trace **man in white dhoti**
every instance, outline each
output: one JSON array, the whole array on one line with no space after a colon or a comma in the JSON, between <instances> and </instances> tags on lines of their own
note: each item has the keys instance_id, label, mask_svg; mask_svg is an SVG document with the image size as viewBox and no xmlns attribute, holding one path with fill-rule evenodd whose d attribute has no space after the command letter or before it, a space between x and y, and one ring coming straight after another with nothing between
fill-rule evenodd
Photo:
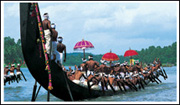
<instances>
[{"instance_id":1,"label":"man in white dhoti","mask_svg":"<svg viewBox=\"0 0 180 105\"><path fill-rule=\"evenodd\" d=\"M56 59L57 49L57 40L58 32L55 30L56 26L53 22L51 25L52 31L52 43L51 56L51 60L55 60Z\"/></svg>"},{"instance_id":2,"label":"man in white dhoti","mask_svg":"<svg viewBox=\"0 0 180 105\"><path fill-rule=\"evenodd\" d=\"M44 20L42 22L43 27L45 36L46 44L45 45L47 53L50 54L50 48L51 34L52 32L51 27L51 23L49 19L48 21L49 17L48 13L44 13L43 18L44 16Z\"/></svg>"},{"instance_id":3,"label":"man in white dhoti","mask_svg":"<svg viewBox=\"0 0 180 105\"><path fill-rule=\"evenodd\" d=\"M66 46L62 43L63 39L62 37L58 37L57 42L58 40L57 48L56 61L60 66L63 64L63 50L65 55L64 60L65 63L66 59Z\"/></svg>"}]
</instances>

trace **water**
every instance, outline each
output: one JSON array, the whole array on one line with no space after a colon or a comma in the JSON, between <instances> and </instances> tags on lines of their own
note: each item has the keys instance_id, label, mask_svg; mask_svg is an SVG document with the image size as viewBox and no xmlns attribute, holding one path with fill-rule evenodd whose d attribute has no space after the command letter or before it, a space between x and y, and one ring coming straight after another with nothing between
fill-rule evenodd
<instances>
[{"instance_id":1,"label":"water","mask_svg":"<svg viewBox=\"0 0 180 105\"><path fill-rule=\"evenodd\" d=\"M168 79L164 80L161 76L160 79L163 82L160 84L153 83L147 84L149 85L145 87L145 90L141 90L136 92L134 91L126 92L125 94L121 94L110 96L104 96L93 99L89 99L83 100L84 102L91 101L99 102L106 101L113 101L118 102L116 101L123 102L176 102L177 100L177 84L176 86L177 78L177 71L176 73L177 67L175 66L173 67L164 67L168 76ZM23 72L27 80L27 82L23 81L25 80L18 82L20 83L15 82L10 84L11 85L7 84L4 87L4 102L30 102L32 97L32 92L35 81L34 79L27 68L22 68L22 72ZM41 88L41 89L36 100L36 101L45 102L46 102L47 98L47 91L43 88ZM57 98L51 94L50 96L50 100L51 102L55 102L64 101L62 100Z\"/></svg>"}]
</instances>

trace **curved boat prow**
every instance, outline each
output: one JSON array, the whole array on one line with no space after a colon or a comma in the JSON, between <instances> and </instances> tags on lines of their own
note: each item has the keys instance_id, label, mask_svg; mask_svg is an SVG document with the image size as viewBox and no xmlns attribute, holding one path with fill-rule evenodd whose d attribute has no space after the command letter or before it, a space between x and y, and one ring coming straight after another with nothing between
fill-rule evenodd
<instances>
[{"instance_id":1,"label":"curved boat prow","mask_svg":"<svg viewBox=\"0 0 180 105\"><path fill-rule=\"evenodd\" d=\"M46 68L44 55L41 42L40 37L38 26L37 19L36 15L33 15L32 11L33 11L32 6L34 6L30 3L20 3L20 22L21 38L21 42L23 55L27 66L30 72L37 82L41 85L47 90L48 88L48 71L44 69ZM71 100L71 98L69 94L65 80L67 77L67 76L63 74L64 72L61 67L59 67L56 63L52 61L50 65L51 72L52 82L53 89L50 92L50 93L59 98L65 100ZM68 84L70 88L74 100L80 100L88 98L92 98L97 97L101 95L101 93L94 91L96 93L92 94L89 94L88 89L78 85L67 79L67 81Z\"/></svg>"}]
</instances>

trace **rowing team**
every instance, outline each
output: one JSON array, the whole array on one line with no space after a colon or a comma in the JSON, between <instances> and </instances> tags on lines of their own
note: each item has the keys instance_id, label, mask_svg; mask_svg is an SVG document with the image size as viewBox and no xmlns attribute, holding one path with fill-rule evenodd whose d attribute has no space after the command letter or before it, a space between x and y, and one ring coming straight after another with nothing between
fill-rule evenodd
<instances>
[{"instance_id":1,"label":"rowing team","mask_svg":"<svg viewBox=\"0 0 180 105\"><path fill-rule=\"evenodd\" d=\"M4 84L5 86L7 81L10 85L10 81L12 83L16 81L18 83L21 79L22 81L21 76L22 74L25 80L26 80L23 74L22 73L21 69L20 71L21 64L17 64L17 66L15 69L15 64L11 64L10 70L8 65L5 66L4 71ZM16 69L16 75L14 72Z\"/></svg>"},{"instance_id":2,"label":"rowing team","mask_svg":"<svg viewBox=\"0 0 180 105\"><path fill-rule=\"evenodd\" d=\"M122 90L126 91L127 88L131 88L129 89L138 91L137 85L139 88L139 89L143 88L144 90L144 84L147 85L147 81L155 82L158 84L162 81L158 79L159 75L160 75L164 77L165 80L167 77L165 70L161 68L161 63L159 59L156 62L156 58L154 61L152 65L147 65L147 66L143 68L142 65L142 61L139 65L139 61L136 61L134 66L132 65L128 65L128 62L125 61L124 63L120 64L121 63L116 63L116 64L109 67L106 64L106 62L101 60L101 65L96 61L94 61L92 56L89 56L89 61L87 61L83 59L83 64L77 67L75 64L75 69L77 70L72 70L70 66L68 71L67 69L63 67L63 70L66 71L67 75L67 77L75 83L89 88L100 90L106 90L111 89L114 91L119 90L124 91Z\"/></svg>"}]
</instances>

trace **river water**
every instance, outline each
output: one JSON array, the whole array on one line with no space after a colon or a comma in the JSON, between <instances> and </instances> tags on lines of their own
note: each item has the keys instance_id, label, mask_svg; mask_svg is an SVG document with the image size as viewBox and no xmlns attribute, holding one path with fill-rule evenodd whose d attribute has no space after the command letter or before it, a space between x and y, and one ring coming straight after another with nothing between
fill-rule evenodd
<instances>
[{"instance_id":1,"label":"river water","mask_svg":"<svg viewBox=\"0 0 180 105\"><path fill-rule=\"evenodd\" d=\"M82 101L85 102L89 101L94 102L102 102L106 101L115 102L176 102L177 100L177 67L176 66L172 67L164 67L168 76L168 79L164 80L161 76L160 79L162 82L161 84L151 83L146 86L144 90L136 91L138 92L133 91L127 92L123 94L121 94L110 96L104 96L93 99L87 99ZM27 68L22 68L22 72L23 72L27 80L26 83L24 80L19 82L20 83L15 82L10 84L11 85L7 84L4 87L4 102L31 102L32 92L35 81L34 79ZM36 101L41 102L46 102L47 98L47 91L43 88L41 88L41 89L36 100ZM50 101L53 102L64 101L62 100L57 98L51 94L50 97Z\"/></svg>"}]
</instances>

